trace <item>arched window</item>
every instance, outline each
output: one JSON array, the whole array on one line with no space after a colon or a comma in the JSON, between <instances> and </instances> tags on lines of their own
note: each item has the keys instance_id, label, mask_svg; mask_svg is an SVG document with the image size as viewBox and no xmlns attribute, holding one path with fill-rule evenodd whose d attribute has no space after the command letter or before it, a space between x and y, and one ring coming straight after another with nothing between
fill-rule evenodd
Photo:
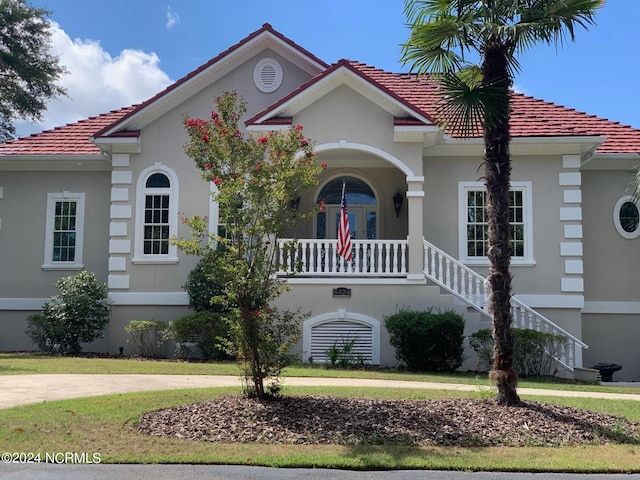
<instances>
[{"instance_id":1,"label":"arched window","mask_svg":"<svg viewBox=\"0 0 640 480\"><path fill-rule=\"evenodd\" d=\"M177 188L177 177L171 169L160 164L156 164L142 171L138 180L137 191L136 222L136 241L134 262L177 262L177 250L175 246L170 244L170 238L177 233L177 205L178 201Z\"/></svg>"},{"instance_id":2,"label":"arched window","mask_svg":"<svg viewBox=\"0 0 640 480\"><path fill-rule=\"evenodd\" d=\"M327 238L336 238L337 232L336 227L340 211L343 186L347 196L347 209L349 213L350 230L352 238L369 239L377 239L377 223L378 203L375 194L370 186L362 180L354 177L339 177L330 181L322 187L317 196L316 202L324 204L324 211L319 212L316 217L316 238L322 239Z\"/></svg>"},{"instance_id":3,"label":"arched window","mask_svg":"<svg viewBox=\"0 0 640 480\"><path fill-rule=\"evenodd\" d=\"M628 195L619 199L614 208L614 224L616 229L621 236L628 239L633 239L640 236L640 210L638 204L632 196Z\"/></svg>"}]
</instances>

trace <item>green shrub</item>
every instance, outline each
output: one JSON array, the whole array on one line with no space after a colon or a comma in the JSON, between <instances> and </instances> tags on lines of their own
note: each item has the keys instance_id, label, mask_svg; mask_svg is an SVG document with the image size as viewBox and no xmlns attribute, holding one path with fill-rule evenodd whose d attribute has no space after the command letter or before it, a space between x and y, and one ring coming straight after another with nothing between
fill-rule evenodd
<instances>
[{"instance_id":1,"label":"green shrub","mask_svg":"<svg viewBox=\"0 0 640 480\"><path fill-rule=\"evenodd\" d=\"M337 339L333 344L325 353L329 362L327 365L329 367L346 369L364 365L365 362L363 357L355 352L354 352L357 342L357 338L353 338L349 335L341 337L340 342Z\"/></svg>"},{"instance_id":2,"label":"green shrub","mask_svg":"<svg viewBox=\"0 0 640 480\"><path fill-rule=\"evenodd\" d=\"M144 357L159 358L166 358L170 348L171 340L170 335L168 335L169 326L166 322L151 320L133 320L123 329L131 336L130 340L133 345L135 353Z\"/></svg>"},{"instance_id":3,"label":"green shrub","mask_svg":"<svg viewBox=\"0 0 640 480\"><path fill-rule=\"evenodd\" d=\"M77 353L81 351L80 342L91 342L100 337L109 320L110 310L107 299L107 286L98 282L94 274L85 271L81 271L74 275L61 278L54 283L55 287L59 290L59 294L52 296L49 302L44 305L42 313L29 316L26 333L41 350L49 352L72 353Z\"/></svg>"},{"instance_id":4,"label":"green shrub","mask_svg":"<svg viewBox=\"0 0 640 480\"><path fill-rule=\"evenodd\" d=\"M217 312L201 311L172 320L169 324L168 332L178 344L180 350L179 355L186 358L197 357L207 360L223 360L231 358L226 354L224 343L228 337L229 331L224 315Z\"/></svg>"},{"instance_id":5,"label":"green shrub","mask_svg":"<svg viewBox=\"0 0 640 480\"><path fill-rule=\"evenodd\" d=\"M395 314L385 318L385 325L390 337L390 343L396 350L396 358L410 370L436 372L448 372L453 371L460 367L464 359L463 332L465 323L463 316L454 311L449 310L435 313L432 308L425 311L402 310Z\"/></svg>"},{"instance_id":6,"label":"green shrub","mask_svg":"<svg viewBox=\"0 0 640 480\"><path fill-rule=\"evenodd\" d=\"M221 257L221 246L216 249L208 252L199 261L193 269L189 272L186 283L183 287L188 295L190 307L197 312L202 311L223 312L228 310L222 297L224 286L221 282L217 273L219 268L217 264Z\"/></svg>"},{"instance_id":7,"label":"green shrub","mask_svg":"<svg viewBox=\"0 0 640 480\"><path fill-rule=\"evenodd\" d=\"M562 335L528 329L512 329L515 337L514 368L521 377L534 376L554 376L558 371L558 364L553 358L560 355L567 345L567 341ZM489 370L493 357L493 338L491 329L483 329L470 335L469 342L471 346L478 355L480 360L479 368Z\"/></svg>"}]
</instances>

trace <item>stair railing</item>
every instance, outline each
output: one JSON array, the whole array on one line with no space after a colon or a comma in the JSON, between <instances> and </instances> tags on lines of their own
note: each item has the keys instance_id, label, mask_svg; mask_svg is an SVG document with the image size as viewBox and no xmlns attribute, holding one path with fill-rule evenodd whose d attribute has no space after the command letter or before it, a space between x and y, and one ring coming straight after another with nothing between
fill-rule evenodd
<instances>
[{"instance_id":1,"label":"stair railing","mask_svg":"<svg viewBox=\"0 0 640 480\"><path fill-rule=\"evenodd\" d=\"M427 278L470 306L484 316L492 320L492 314L487 310L490 288L483 276L472 270L454 258L424 239L424 273ZM587 345L580 340L516 298L511 296L511 312L513 320L512 327L517 328L527 328L544 332L562 335L566 340L565 348L558 355L554 355L554 359L563 367L572 372L576 365L582 366L582 349L588 349Z\"/></svg>"}]
</instances>

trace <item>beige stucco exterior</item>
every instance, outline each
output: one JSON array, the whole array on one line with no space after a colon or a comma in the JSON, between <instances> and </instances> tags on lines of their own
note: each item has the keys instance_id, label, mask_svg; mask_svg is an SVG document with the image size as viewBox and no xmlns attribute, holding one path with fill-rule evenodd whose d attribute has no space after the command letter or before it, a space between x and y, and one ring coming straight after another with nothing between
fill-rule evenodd
<instances>
[{"instance_id":1,"label":"beige stucco exterior","mask_svg":"<svg viewBox=\"0 0 640 480\"><path fill-rule=\"evenodd\" d=\"M290 291L277 300L278 306L310 312L310 318L353 314L384 325L384 318L401 308L456 308L467 317L466 334L489 326L488 320L424 277L423 238L456 259L461 258L461 245L465 240L465 206L460 204L461 185L479 181L482 176L482 143L446 138L433 126L424 130L399 130L394 119L414 115L410 107L345 69L327 80L300 92L295 89L311 80L319 67L299 52L294 55L281 45L267 42L241 49L162 98L157 99L121 128L140 130L133 142L101 140L103 154L84 161L52 159L38 163L0 159L0 266L0 350L29 349L31 344L25 334L26 318L54 293L54 280L73 271L43 269L47 194L67 191L85 194L84 243L83 266L109 285L113 316L104 338L85 348L116 353L121 345L130 353L124 328L132 319L170 320L189 312L183 286L197 259L179 253L171 259L140 258L139 207L141 180L156 167L174 178L174 207L182 216L210 215L210 187L204 182L183 149L187 139L183 126L184 116L208 118L216 96L234 89L247 101L247 120L283 98L276 115L300 124L317 149L318 160L327 163L316 188L302 194L300 206L303 210L317 201L318 192L329 181L350 175L368 184L376 197L378 239L407 241L407 274L389 276L293 279ZM514 295L527 301L555 324L591 346L575 360L587 366L604 360L625 364L615 378L640 381L640 367L634 346L640 324L638 239L624 239L617 233L612 221L614 204L627 192L628 169L584 168L595 145L585 145L589 140L523 138L514 143L512 150L512 182L525 185L531 200L526 242L532 246L530 258L512 263ZM253 82L254 65L265 57L278 60L284 72L282 85L273 93L263 93ZM385 329L380 328L379 362L387 366L397 362ZM290 235L300 239L315 239L314 218L300 223ZM397 216L391 198L399 192L405 199ZM350 287L351 297L333 297L333 288ZM479 261L470 266L480 274L487 274L487 263ZM188 235L185 226L177 220L176 236ZM476 361L471 352L463 368L475 368ZM304 359L303 343L297 348Z\"/></svg>"}]
</instances>

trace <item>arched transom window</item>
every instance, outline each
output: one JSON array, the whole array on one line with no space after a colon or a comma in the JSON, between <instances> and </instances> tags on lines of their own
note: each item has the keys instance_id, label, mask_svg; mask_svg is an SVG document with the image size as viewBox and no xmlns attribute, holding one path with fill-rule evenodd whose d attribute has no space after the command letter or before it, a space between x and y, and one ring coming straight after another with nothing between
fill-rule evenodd
<instances>
[{"instance_id":1,"label":"arched transom window","mask_svg":"<svg viewBox=\"0 0 640 480\"><path fill-rule=\"evenodd\" d=\"M347 195L347 207L349 218L351 237L355 239L375 239L378 235L378 203L375 194L370 186L362 180L354 177L339 177L329 182L322 187L317 196L316 201L324 204L324 211L318 212L315 227L317 239L332 239L337 237L337 228L340 212L343 187Z\"/></svg>"}]
</instances>

